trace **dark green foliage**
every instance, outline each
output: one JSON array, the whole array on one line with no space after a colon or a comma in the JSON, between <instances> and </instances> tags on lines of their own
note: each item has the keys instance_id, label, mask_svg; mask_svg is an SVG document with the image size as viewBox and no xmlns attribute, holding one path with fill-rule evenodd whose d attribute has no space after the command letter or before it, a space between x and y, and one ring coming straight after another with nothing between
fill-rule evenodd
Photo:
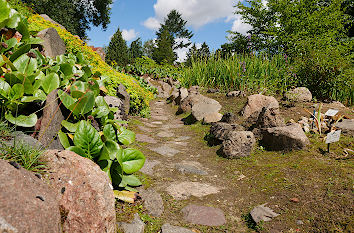
<instances>
[{"instance_id":1,"label":"dark green foliage","mask_svg":"<svg viewBox=\"0 0 354 233\"><path fill-rule=\"evenodd\" d=\"M31 7L38 13L42 14L46 14L54 20L64 26L67 30L76 35L80 36L82 38L86 38L86 31L90 29L90 25L99 26L101 25L103 29L106 29L110 21L110 5L112 4L112 0L93 0L91 5L91 1L68 0L21 0L26 3Z\"/></svg>"},{"instance_id":2,"label":"dark green foliage","mask_svg":"<svg viewBox=\"0 0 354 233\"><path fill-rule=\"evenodd\" d=\"M106 60L109 64L110 63L115 61L119 66L124 66L128 64L129 62L128 48L126 44L126 41L123 39L122 34L119 28L118 28L116 32L113 36L109 44L108 49L106 56Z\"/></svg>"},{"instance_id":3,"label":"dark green foliage","mask_svg":"<svg viewBox=\"0 0 354 233\"><path fill-rule=\"evenodd\" d=\"M187 29L186 30L186 25L187 21L183 20L182 15L178 12L176 10L172 10L167 16L167 17L164 22L156 33L157 37L160 38L166 29L169 32L173 39L173 49L180 48L188 47L191 43L190 42L186 43L182 41L176 41L176 38L180 38L191 39L193 35L193 33Z\"/></svg>"},{"instance_id":4,"label":"dark green foliage","mask_svg":"<svg viewBox=\"0 0 354 233\"><path fill-rule=\"evenodd\" d=\"M289 57L290 65L295 73L294 80L296 85L308 87L313 94L318 98L323 99L332 99L344 101L349 105L353 103L353 84L354 70L352 61L354 41L348 37L349 24L353 22L353 18L343 12L349 9L345 7L346 0L335 0L326 2L318 0L302 0L298 1L286 0L269 0L267 7L263 6L261 0L248 0L248 6L238 3L236 12L242 15L244 22L249 23L253 28L247 33L251 33L251 49L258 51L265 50L273 53L281 51L285 52Z\"/></svg>"},{"instance_id":5,"label":"dark green foliage","mask_svg":"<svg viewBox=\"0 0 354 233\"><path fill-rule=\"evenodd\" d=\"M187 54L187 58L185 64L190 67L192 64L192 63L197 57L198 50L195 44L193 44L191 48L190 47Z\"/></svg>"},{"instance_id":6,"label":"dark green foliage","mask_svg":"<svg viewBox=\"0 0 354 233\"><path fill-rule=\"evenodd\" d=\"M187 58L185 64L186 66L190 66L192 65L192 61L201 60L207 60L210 56L211 55L209 47L206 43L207 42L203 42L203 43L201 46L201 48L197 49L196 45L194 43L193 45L189 50L187 54Z\"/></svg>"},{"instance_id":7,"label":"dark green foliage","mask_svg":"<svg viewBox=\"0 0 354 233\"><path fill-rule=\"evenodd\" d=\"M221 51L220 51L223 57L225 57L231 55L235 53L240 54L250 53L251 52L250 47L250 41L247 36L241 34L237 32L228 31L230 35L229 34L229 38L228 38L230 42L225 44L221 45Z\"/></svg>"},{"instance_id":8,"label":"dark green foliage","mask_svg":"<svg viewBox=\"0 0 354 233\"><path fill-rule=\"evenodd\" d=\"M156 62L160 64L163 62L170 64L172 64L176 59L176 55L173 51L173 38L171 34L170 34L168 30L163 30L161 34L157 40L157 46L153 51L153 55L152 53L153 58Z\"/></svg>"},{"instance_id":9,"label":"dark green foliage","mask_svg":"<svg viewBox=\"0 0 354 233\"><path fill-rule=\"evenodd\" d=\"M130 60L131 58L132 62L137 58L140 57L144 56L143 55L143 48L141 38L139 38L137 39L131 43L129 50Z\"/></svg>"}]
</instances>

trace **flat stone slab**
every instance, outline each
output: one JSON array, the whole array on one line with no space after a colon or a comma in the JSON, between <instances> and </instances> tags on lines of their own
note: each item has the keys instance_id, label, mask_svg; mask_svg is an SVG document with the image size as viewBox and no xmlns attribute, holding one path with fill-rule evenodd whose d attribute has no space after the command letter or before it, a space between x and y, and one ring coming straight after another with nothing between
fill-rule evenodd
<instances>
[{"instance_id":1,"label":"flat stone slab","mask_svg":"<svg viewBox=\"0 0 354 233\"><path fill-rule=\"evenodd\" d=\"M144 125L151 128L155 128L158 127L157 125L146 122L145 121Z\"/></svg>"},{"instance_id":2,"label":"flat stone slab","mask_svg":"<svg viewBox=\"0 0 354 233\"><path fill-rule=\"evenodd\" d=\"M178 200L182 200L187 199L191 196L197 197L200 198L211 194L215 194L220 192L220 189L216 187L210 185L197 182L175 182L170 185L166 190L174 199Z\"/></svg>"},{"instance_id":3,"label":"flat stone slab","mask_svg":"<svg viewBox=\"0 0 354 233\"><path fill-rule=\"evenodd\" d=\"M155 105L158 106L162 106L166 104L165 102L156 102Z\"/></svg>"},{"instance_id":4,"label":"flat stone slab","mask_svg":"<svg viewBox=\"0 0 354 233\"><path fill-rule=\"evenodd\" d=\"M159 147L150 147L149 149L161 155L169 157L172 157L178 153L180 153L180 151L171 147L167 145L163 145Z\"/></svg>"},{"instance_id":5,"label":"flat stone slab","mask_svg":"<svg viewBox=\"0 0 354 233\"><path fill-rule=\"evenodd\" d=\"M153 170L155 166L160 164L161 162L157 160L150 160L146 159L144 165L140 170L142 173L147 174L152 176L153 174L154 176L154 172Z\"/></svg>"},{"instance_id":6,"label":"flat stone slab","mask_svg":"<svg viewBox=\"0 0 354 233\"><path fill-rule=\"evenodd\" d=\"M184 219L189 222L194 224L210 226L220 226L226 224L226 220L224 214L222 210L218 208L204 206L192 205L188 205L181 210L184 216Z\"/></svg>"},{"instance_id":7,"label":"flat stone slab","mask_svg":"<svg viewBox=\"0 0 354 233\"><path fill-rule=\"evenodd\" d=\"M150 136L142 134L136 134L136 141L141 142L149 143L151 144L155 144L158 142L155 139Z\"/></svg>"},{"instance_id":8,"label":"flat stone slab","mask_svg":"<svg viewBox=\"0 0 354 233\"><path fill-rule=\"evenodd\" d=\"M126 233L144 233L145 224L144 223L140 218L138 214L136 213L134 216L134 220L130 223L126 223L124 222L118 223L118 226L123 229L123 232Z\"/></svg>"},{"instance_id":9,"label":"flat stone slab","mask_svg":"<svg viewBox=\"0 0 354 233\"><path fill-rule=\"evenodd\" d=\"M138 125L138 129L144 132L153 132L153 129L143 126L140 125L139 127Z\"/></svg>"},{"instance_id":10,"label":"flat stone slab","mask_svg":"<svg viewBox=\"0 0 354 233\"><path fill-rule=\"evenodd\" d=\"M164 210L163 200L162 199L159 193L158 193L153 189L149 188L151 189L143 190L145 189L139 189L139 193L144 202L144 206L150 215L154 216L155 217L160 217L162 214Z\"/></svg>"},{"instance_id":11,"label":"flat stone slab","mask_svg":"<svg viewBox=\"0 0 354 233\"><path fill-rule=\"evenodd\" d=\"M172 132L164 131L160 132L155 136L162 137L173 137L174 135Z\"/></svg>"},{"instance_id":12,"label":"flat stone slab","mask_svg":"<svg viewBox=\"0 0 354 233\"><path fill-rule=\"evenodd\" d=\"M167 121L169 118L165 116L157 115L153 116L151 118L158 121Z\"/></svg>"},{"instance_id":13,"label":"flat stone slab","mask_svg":"<svg viewBox=\"0 0 354 233\"><path fill-rule=\"evenodd\" d=\"M174 140L177 141L185 141L191 139L191 137L187 136L182 136L178 137Z\"/></svg>"},{"instance_id":14,"label":"flat stone slab","mask_svg":"<svg viewBox=\"0 0 354 233\"><path fill-rule=\"evenodd\" d=\"M161 229L161 233L195 233L195 232L186 228L181 227L177 226L170 225L169 223L165 224L164 224Z\"/></svg>"},{"instance_id":15,"label":"flat stone slab","mask_svg":"<svg viewBox=\"0 0 354 233\"><path fill-rule=\"evenodd\" d=\"M188 146L188 142L185 142L175 141L170 143L176 145L181 146L185 146L183 147Z\"/></svg>"},{"instance_id":16,"label":"flat stone slab","mask_svg":"<svg viewBox=\"0 0 354 233\"><path fill-rule=\"evenodd\" d=\"M175 164L175 169L184 174L185 173L201 175L207 175L208 173L204 170L203 170L202 166L199 162L189 161L182 161L181 163Z\"/></svg>"},{"instance_id":17,"label":"flat stone slab","mask_svg":"<svg viewBox=\"0 0 354 233\"><path fill-rule=\"evenodd\" d=\"M161 125L164 124L160 121L153 121L155 122L151 122L151 124L157 125Z\"/></svg>"}]
</instances>

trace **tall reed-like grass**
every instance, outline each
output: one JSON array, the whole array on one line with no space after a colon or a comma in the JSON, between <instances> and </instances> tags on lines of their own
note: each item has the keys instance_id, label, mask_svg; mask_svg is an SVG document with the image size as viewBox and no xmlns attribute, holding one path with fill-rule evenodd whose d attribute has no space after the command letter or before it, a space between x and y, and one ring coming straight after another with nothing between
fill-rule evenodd
<instances>
[{"instance_id":1,"label":"tall reed-like grass","mask_svg":"<svg viewBox=\"0 0 354 233\"><path fill-rule=\"evenodd\" d=\"M287 63L287 57L283 54L278 54L273 56L269 56L263 53L256 55L234 55L223 59L217 54L215 54L208 59L200 60L194 60L191 67L185 70L184 74L181 80L182 85L187 86L197 85L205 87L216 88L227 91L234 90L242 90L250 93L255 92L269 93L282 92L286 90L288 86L292 84L292 78L293 76Z\"/></svg>"}]
</instances>

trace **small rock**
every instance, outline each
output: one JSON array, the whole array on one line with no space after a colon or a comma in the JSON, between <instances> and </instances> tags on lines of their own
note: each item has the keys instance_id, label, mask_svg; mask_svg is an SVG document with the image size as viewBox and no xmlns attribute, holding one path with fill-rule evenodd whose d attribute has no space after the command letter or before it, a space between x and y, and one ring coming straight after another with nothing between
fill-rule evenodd
<instances>
[{"instance_id":1,"label":"small rock","mask_svg":"<svg viewBox=\"0 0 354 233\"><path fill-rule=\"evenodd\" d=\"M203 206L192 205L188 205L181 210L184 216L185 220L194 224L210 226L220 226L226 224L226 220L224 214L222 210L218 208Z\"/></svg>"},{"instance_id":2,"label":"small rock","mask_svg":"<svg viewBox=\"0 0 354 233\"><path fill-rule=\"evenodd\" d=\"M279 108L279 104L277 100L272 96L266 96L258 94L256 94L248 97L247 102L242 111L243 116L248 122L252 123L256 123L260 114L264 107L276 109Z\"/></svg>"},{"instance_id":3,"label":"small rock","mask_svg":"<svg viewBox=\"0 0 354 233\"><path fill-rule=\"evenodd\" d=\"M219 102L213 99L203 96L198 99L200 100L193 104L192 109L192 114L194 118L198 121L200 121L210 114L219 112L222 106L221 106ZM222 117L221 115L220 119L220 121Z\"/></svg>"},{"instance_id":4,"label":"small rock","mask_svg":"<svg viewBox=\"0 0 354 233\"><path fill-rule=\"evenodd\" d=\"M105 101L109 106L110 107L118 108L118 111L114 113L114 119L117 120L122 120L126 118L124 111L124 104L122 100L120 98L112 96L105 96L104 99Z\"/></svg>"},{"instance_id":5,"label":"small rock","mask_svg":"<svg viewBox=\"0 0 354 233\"><path fill-rule=\"evenodd\" d=\"M144 202L144 206L150 215L154 216L155 217L160 217L162 214L164 210L163 200L162 199L159 193L158 193L153 189L149 188L151 189L143 190L145 189L139 189L139 193Z\"/></svg>"},{"instance_id":6,"label":"small rock","mask_svg":"<svg viewBox=\"0 0 354 233\"><path fill-rule=\"evenodd\" d=\"M303 225L305 223L301 220L297 220L296 223L298 225Z\"/></svg>"},{"instance_id":7,"label":"small rock","mask_svg":"<svg viewBox=\"0 0 354 233\"><path fill-rule=\"evenodd\" d=\"M161 163L160 161L154 160L150 160L146 159L144 165L140 170L142 173L147 174L153 176L151 175L155 175L154 174L153 168Z\"/></svg>"},{"instance_id":8,"label":"small rock","mask_svg":"<svg viewBox=\"0 0 354 233\"><path fill-rule=\"evenodd\" d=\"M188 93L189 94L187 89L185 88L180 88L179 90L179 94L177 98L174 100L176 105L180 105L183 100L188 97Z\"/></svg>"},{"instance_id":9,"label":"small rock","mask_svg":"<svg viewBox=\"0 0 354 233\"><path fill-rule=\"evenodd\" d=\"M151 119L159 121L167 121L168 119L168 117L164 116L154 115L156 116L152 116Z\"/></svg>"},{"instance_id":10,"label":"small rock","mask_svg":"<svg viewBox=\"0 0 354 233\"><path fill-rule=\"evenodd\" d=\"M217 139L222 141L225 140L228 134L233 131L244 131L244 128L241 126L237 124L230 124L222 122L213 123L210 129L210 134L211 134Z\"/></svg>"},{"instance_id":11,"label":"small rock","mask_svg":"<svg viewBox=\"0 0 354 233\"><path fill-rule=\"evenodd\" d=\"M41 38L43 41L41 45L43 46L45 56L48 57L54 58L57 56L65 54L66 50L66 47L64 42L60 37L56 29L52 28L48 28L38 32L37 36Z\"/></svg>"},{"instance_id":12,"label":"small rock","mask_svg":"<svg viewBox=\"0 0 354 233\"><path fill-rule=\"evenodd\" d=\"M216 187L210 185L197 182L176 182L172 184L167 188L167 192L175 199L178 200L182 200L187 199L191 196L198 197L203 197L211 194L215 194L220 192L220 189Z\"/></svg>"},{"instance_id":13,"label":"small rock","mask_svg":"<svg viewBox=\"0 0 354 233\"><path fill-rule=\"evenodd\" d=\"M166 224L164 224L161 229L161 233L195 233L195 232L186 228L170 225L169 223L168 223Z\"/></svg>"},{"instance_id":14,"label":"small rock","mask_svg":"<svg viewBox=\"0 0 354 233\"><path fill-rule=\"evenodd\" d=\"M286 98L291 101L302 102L308 102L312 100L312 95L308 88L304 87L299 87L288 91L285 95Z\"/></svg>"},{"instance_id":15,"label":"small rock","mask_svg":"<svg viewBox=\"0 0 354 233\"><path fill-rule=\"evenodd\" d=\"M140 218L139 214L136 213L134 216L134 220L130 223L118 223L118 226L123 229L124 233L144 233L145 224Z\"/></svg>"},{"instance_id":16,"label":"small rock","mask_svg":"<svg viewBox=\"0 0 354 233\"><path fill-rule=\"evenodd\" d=\"M129 93L127 93L125 86L122 84L120 84L117 89L116 93L117 97L121 99L123 101L123 105L121 110L127 115L129 114L130 104L130 97Z\"/></svg>"},{"instance_id":17,"label":"small rock","mask_svg":"<svg viewBox=\"0 0 354 233\"><path fill-rule=\"evenodd\" d=\"M283 118L280 113L279 108L276 108L264 107L260 113L256 123L256 128L269 128L274 127L285 126L285 122Z\"/></svg>"},{"instance_id":18,"label":"small rock","mask_svg":"<svg viewBox=\"0 0 354 233\"><path fill-rule=\"evenodd\" d=\"M236 97L240 96L241 92L242 91L232 91L228 93L227 92L226 97L230 97L228 98L232 97Z\"/></svg>"},{"instance_id":19,"label":"small rock","mask_svg":"<svg viewBox=\"0 0 354 233\"><path fill-rule=\"evenodd\" d=\"M155 136L165 138L173 137L174 135L174 133L165 131L161 131L163 132L160 132Z\"/></svg>"},{"instance_id":20,"label":"small rock","mask_svg":"<svg viewBox=\"0 0 354 233\"><path fill-rule=\"evenodd\" d=\"M298 203L299 201L299 199L297 198L291 198L290 201L294 203Z\"/></svg>"},{"instance_id":21,"label":"small rock","mask_svg":"<svg viewBox=\"0 0 354 233\"><path fill-rule=\"evenodd\" d=\"M260 221L264 221L264 222L273 220L271 219L280 215L276 213L273 210L268 207L264 206L267 204L263 204L256 207L250 213L253 219L256 223L259 223Z\"/></svg>"},{"instance_id":22,"label":"small rock","mask_svg":"<svg viewBox=\"0 0 354 233\"><path fill-rule=\"evenodd\" d=\"M343 119L342 121L337 123L335 127L338 129L342 130L342 133L348 135L354 136L354 119Z\"/></svg>"},{"instance_id":23,"label":"small rock","mask_svg":"<svg viewBox=\"0 0 354 233\"><path fill-rule=\"evenodd\" d=\"M230 113L225 113L222 118L221 121L222 122L228 123L231 124L235 123L237 120L237 116L235 114L228 112Z\"/></svg>"},{"instance_id":24,"label":"small rock","mask_svg":"<svg viewBox=\"0 0 354 233\"><path fill-rule=\"evenodd\" d=\"M210 88L207 90L207 93L216 93L220 91L218 89Z\"/></svg>"}]
</instances>

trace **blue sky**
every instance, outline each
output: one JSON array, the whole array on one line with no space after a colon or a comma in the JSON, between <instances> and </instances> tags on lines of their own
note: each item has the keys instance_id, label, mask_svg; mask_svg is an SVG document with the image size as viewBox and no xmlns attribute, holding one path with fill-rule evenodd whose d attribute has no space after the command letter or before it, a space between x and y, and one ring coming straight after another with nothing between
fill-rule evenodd
<instances>
[{"instance_id":1,"label":"blue sky","mask_svg":"<svg viewBox=\"0 0 354 233\"><path fill-rule=\"evenodd\" d=\"M205 41L209 46L212 51L219 48L221 44L227 42L226 35L226 30L231 30L238 31L245 34L249 26L243 23L239 16L235 16L233 6L237 2L234 0L115 0L112 6L111 15L111 22L108 26L107 30L103 31L100 27L94 27L88 32L89 44L99 47L109 44L110 38L116 31L118 27L123 31L123 36L129 43L139 37L144 41L155 38L155 33L159 25L171 10L175 9L181 13L183 18L187 21L187 28L193 31L194 35L191 40L194 43L200 44ZM181 51L177 51L181 58L183 57L187 49Z\"/></svg>"}]
</instances>

